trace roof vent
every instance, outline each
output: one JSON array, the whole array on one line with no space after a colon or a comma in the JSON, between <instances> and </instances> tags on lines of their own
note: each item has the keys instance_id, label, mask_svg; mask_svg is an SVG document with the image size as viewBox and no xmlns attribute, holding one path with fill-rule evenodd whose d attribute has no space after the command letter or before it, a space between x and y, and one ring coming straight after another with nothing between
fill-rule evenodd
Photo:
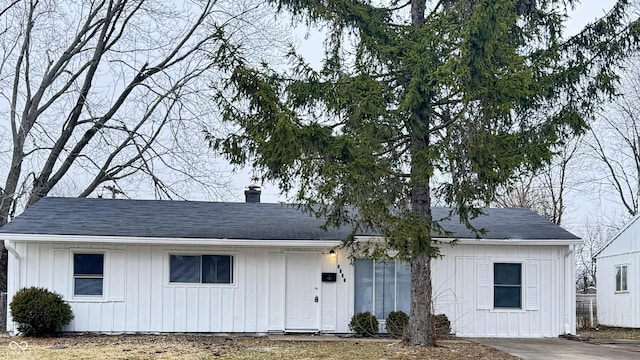
<instances>
[{"instance_id":1,"label":"roof vent","mask_svg":"<svg viewBox=\"0 0 640 360\"><path fill-rule=\"evenodd\" d=\"M248 189L244 191L245 197L245 201L248 203L260 203L260 201L261 189L259 185L253 184L248 185Z\"/></svg>"}]
</instances>

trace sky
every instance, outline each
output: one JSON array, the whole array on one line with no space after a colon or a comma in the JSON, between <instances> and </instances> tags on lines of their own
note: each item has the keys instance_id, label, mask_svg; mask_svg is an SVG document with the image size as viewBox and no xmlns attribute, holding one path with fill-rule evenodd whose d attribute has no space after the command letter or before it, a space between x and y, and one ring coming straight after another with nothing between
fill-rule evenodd
<instances>
[{"instance_id":1,"label":"sky","mask_svg":"<svg viewBox=\"0 0 640 360\"><path fill-rule=\"evenodd\" d=\"M568 199L569 213L566 214L564 227L576 232L586 220L603 212L613 211L614 204L604 199L597 200L575 197ZM587 24L604 15L614 4L616 0L587 0L576 6L575 10L569 14L570 19L567 23L566 35L570 36L576 33ZM300 28L295 31L298 42L298 51L306 57L313 64L318 64L322 56L322 48L319 44L324 40L322 32L310 30L305 28ZM244 201L244 190L251 182L251 169L240 169L233 177L233 196L232 201ZM277 202L287 202L287 198L279 193L277 186L273 184L267 183L262 185L262 196L261 201L270 203Z\"/></svg>"}]
</instances>

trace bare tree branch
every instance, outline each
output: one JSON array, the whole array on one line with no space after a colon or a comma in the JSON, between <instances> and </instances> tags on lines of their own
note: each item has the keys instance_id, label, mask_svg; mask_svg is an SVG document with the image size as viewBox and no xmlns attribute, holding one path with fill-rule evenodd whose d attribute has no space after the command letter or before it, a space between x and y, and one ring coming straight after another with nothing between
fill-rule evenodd
<instances>
[{"instance_id":1,"label":"bare tree branch","mask_svg":"<svg viewBox=\"0 0 640 360\"><path fill-rule=\"evenodd\" d=\"M0 143L0 227L16 213L50 193L69 196L95 196L107 190L112 195L221 199L225 194L226 176L212 171L216 164L201 130L215 128L217 109L211 100L214 90L208 85L223 73L214 56L222 46L241 43L262 57L273 55L289 39L283 38L276 19L265 15L266 5L256 0L209 0L186 2L178 6L174 2L139 0L101 0L80 2L69 0L11 0L0 12L0 111L0 129L6 129L6 140ZM0 275L6 259L0 253ZM4 281L0 276L0 291Z\"/></svg>"}]
</instances>

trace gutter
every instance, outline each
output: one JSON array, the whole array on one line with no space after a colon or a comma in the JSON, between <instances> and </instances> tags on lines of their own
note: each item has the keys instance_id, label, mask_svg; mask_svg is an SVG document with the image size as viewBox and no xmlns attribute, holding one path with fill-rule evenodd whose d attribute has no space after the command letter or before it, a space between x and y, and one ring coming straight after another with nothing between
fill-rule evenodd
<instances>
[{"instance_id":1,"label":"gutter","mask_svg":"<svg viewBox=\"0 0 640 360\"><path fill-rule=\"evenodd\" d=\"M301 239L240 239L218 238L145 237L135 236L116 236L78 235L26 234L7 233L2 235L5 241L46 242L73 242L96 243L143 244L167 244L174 245L178 243L184 245L208 245L231 246L271 246L276 247L280 246L291 247L333 247L342 244L342 239L329 240ZM570 239L505 239L433 238L433 240L443 243L449 243L456 240L458 244L483 245L559 245L564 246L582 244L582 240L578 238ZM385 239L380 236L355 236L357 242L381 242Z\"/></svg>"},{"instance_id":2,"label":"gutter","mask_svg":"<svg viewBox=\"0 0 640 360\"><path fill-rule=\"evenodd\" d=\"M246 239L192 238L181 238L177 237L173 238L149 237L108 236L62 235L38 234L23 234L7 233L1 235L4 239L13 242L17 241L22 242L52 242L73 243L77 242L86 243L104 243L127 244L150 245L208 245L231 246L293 247L306 247L310 248L339 246L342 242L342 239L330 240L323 240L279 239L275 240L271 239Z\"/></svg>"},{"instance_id":3,"label":"gutter","mask_svg":"<svg viewBox=\"0 0 640 360\"><path fill-rule=\"evenodd\" d=\"M549 245L574 246L583 243L583 240L578 238L570 239L497 239L485 238L481 239L469 238L435 238L434 236L433 240L443 243L449 243L455 241L461 245ZM367 242L379 242L384 241L384 238L379 236L356 236L356 241Z\"/></svg>"},{"instance_id":4,"label":"gutter","mask_svg":"<svg viewBox=\"0 0 640 360\"><path fill-rule=\"evenodd\" d=\"M7 278L7 305L10 301L12 299L8 297L13 296L19 283L19 279L20 263L21 258L15 247L15 242L7 239L3 239L3 244L5 248L15 259L15 262L12 267L14 270L14 275L12 280L8 275L11 271L11 268L9 268L9 261L12 259L8 259ZM10 322L11 317L8 305L7 307L5 316L6 322L4 331L7 331L10 335L15 336L16 334L15 324L11 320Z\"/></svg>"}]
</instances>

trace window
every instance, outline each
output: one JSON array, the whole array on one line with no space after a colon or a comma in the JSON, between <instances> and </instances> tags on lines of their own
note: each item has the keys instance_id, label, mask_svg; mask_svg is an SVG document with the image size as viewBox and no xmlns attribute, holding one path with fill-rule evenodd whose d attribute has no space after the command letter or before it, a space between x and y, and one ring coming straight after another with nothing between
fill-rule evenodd
<instances>
[{"instance_id":1,"label":"window","mask_svg":"<svg viewBox=\"0 0 640 360\"><path fill-rule=\"evenodd\" d=\"M104 265L104 254L86 254L76 253L74 256L73 274L74 278L74 296L103 296Z\"/></svg>"},{"instance_id":2,"label":"window","mask_svg":"<svg viewBox=\"0 0 640 360\"><path fill-rule=\"evenodd\" d=\"M616 268L616 292L621 292L626 291L628 290L627 285L627 265L617 265Z\"/></svg>"},{"instance_id":3,"label":"window","mask_svg":"<svg viewBox=\"0 0 640 360\"><path fill-rule=\"evenodd\" d=\"M410 305L410 281L411 273L409 264L405 262L395 261L388 261L388 262L372 260L356 259L354 264L355 268L355 313L368 311L373 313L378 319L385 319L390 311L403 311L408 314Z\"/></svg>"},{"instance_id":4,"label":"window","mask_svg":"<svg viewBox=\"0 0 640 360\"><path fill-rule=\"evenodd\" d=\"M229 255L170 255L170 282L175 283L194 283L217 284L231 284L233 281L232 271L233 267L233 256Z\"/></svg>"},{"instance_id":5,"label":"window","mask_svg":"<svg viewBox=\"0 0 640 360\"><path fill-rule=\"evenodd\" d=\"M522 286L522 264L516 263L494 263L494 308L522 308L522 304L521 300L522 294L521 290Z\"/></svg>"}]
</instances>

